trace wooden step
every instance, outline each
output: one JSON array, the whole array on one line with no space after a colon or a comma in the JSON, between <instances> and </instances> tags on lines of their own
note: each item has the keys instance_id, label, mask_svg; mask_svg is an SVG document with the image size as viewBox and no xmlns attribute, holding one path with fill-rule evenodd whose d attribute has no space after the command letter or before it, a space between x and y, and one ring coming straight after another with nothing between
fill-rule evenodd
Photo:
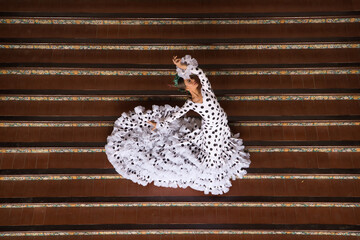
<instances>
[{"instance_id":1,"label":"wooden step","mask_svg":"<svg viewBox=\"0 0 360 240\"><path fill-rule=\"evenodd\" d=\"M246 141L252 141L256 140L267 141L305 141L327 141L358 140L360 135L360 121L350 126L346 125L334 126L258 126L235 126L230 123L231 131L234 133L241 133L241 138ZM76 126L70 127L61 127L61 122L59 127L0 127L0 142L74 142L103 142L111 133L113 128L112 125L99 127Z\"/></svg>"},{"instance_id":2,"label":"wooden step","mask_svg":"<svg viewBox=\"0 0 360 240\"><path fill-rule=\"evenodd\" d=\"M80 50L75 52L72 50L27 50L21 49L17 50L11 49L0 49L0 62L14 63L21 62L54 63L83 63L134 64L170 64L172 56L182 56L189 54L203 64L270 64L323 63L336 63L341 62L356 63L360 62L360 47L353 49L296 50L247 50L231 51L231 54L227 51L200 51L132 51L134 50L114 51Z\"/></svg>"},{"instance_id":3,"label":"wooden step","mask_svg":"<svg viewBox=\"0 0 360 240\"><path fill-rule=\"evenodd\" d=\"M84 25L42 25L0 24L0 33L3 38L47 38L66 39L70 38L87 39L91 38L96 39L193 39L224 39L239 38L243 39L264 38L310 38L343 37L360 37L360 23L316 23L312 24L286 24L258 25L254 24L250 25L135 25Z\"/></svg>"},{"instance_id":4,"label":"wooden step","mask_svg":"<svg viewBox=\"0 0 360 240\"><path fill-rule=\"evenodd\" d=\"M149 102L139 101L100 101L96 100L92 101L86 100L82 100L50 101L43 99L29 101L24 98L24 100L10 101L0 101L0 112L2 116L50 116L54 115L59 116L114 116L119 115L123 112L129 111L140 105L145 107L146 109L150 109L152 105L163 105L168 104L181 106L184 101L153 101ZM357 100L310 100L304 101L300 100L296 101L219 101L222 107L229 116L270 116L291 115L295 116L324 115L358 115L360 110L360 106Z\"/></svg>"},{"instance_id":5,"label":"wooden step","mask_svg":"<svg viewBox=\"0 0 360 240\"><path fill-rule=\"evenodd\" d=\"M347 11L360 10L359 2L355 1L347 0L339 2L334 0L326 1L322 0L317 2L304 0L293 2L289 2L284 0L278 1L259 1L253 2L228 0L220 2L211 0L206 3L200 2L194 2L189 0L181 1L174 1L170 3L164 0L148 3L150 2L144 0L135 2L107 0L100 3L96 1L92 0L86 2L65 0L54 4L44 0L38 1L35 3L32 1L25 2L18 0L13 1L9 4L6 0L1 0L0 5L3 12L32 12L36 11L49 12L64 12L75 13L79 12L122 13L138 13L140 8L142 13L173 13L177 14L186 13L206 13L259 12L298 12L303 11L309 12L332 11Z\"/></svg>"},{"instance_id":6,"label":"wooden step","mask_svg":"<svg viewBox=\"0 0 360 240\"><path fill-rule=\"evenodd\" d=\"M203 196L202 192L196 191L191 189L167 188L157 187L152 184L145 187L121 178L119 175L17 175L11 176L0 176L1 190L0 197L5 198L57 197L115 197L138 196ZM304 175L279 175L258 175L248 174L246 178L233 181L229 192L223 196L295 196L330 197L360 197L359 192L360 183L358 175L342 175L335 178L331 175L327 176L313 175L306 176ZM314 179L305 179L310 177Z\"/></svg>"},{"instance_id":7,"label":"wooden step","mask_svg":"<svg viewBox=\"0 0 360 240\"><path fill-rule=\"evenodd\" d=\"M168 84L172 81L172 76L147 76L141 75L133 76L129 75L121 76L107 76L95 75L91 76L85 75L70 75L66 76L56 75L0 75L0 89L63 89L74 90L78 89L99 90L169 90ZM340 89L345 88L360 88L360 74L328 74L326 75L240 75L228 76L224 75L214 76L209 76L213 89L262 89L290 89L294 88L301 89L323 89L336 88Z\"/></svg>"},{"instance_id":8,"label":"wooden step","mask_svg":"<svg viewBox=\"0 0 360 240\"><path fill-rule=\"evenodd\" d=\"M308 168L331 169L341 168L342 169L356 169L360 168L360 163L358 160L360 156L360 153L355 151L351 152L329 152L251 152L251 168L283 168L304 169ZM106 155L104 152L67 152L35 153L23 153L19 148L19 152L8 153L0 152L0 169L50 169L73 168L77 169L86 167L87 168L109 169L113 168ZM84 166L84 162L86 162L86 166Z\"/></svg>"},{"instance_id":9,"label":"wooden step","mask_svg":"<svg viewBox=\"0 0 360 240\"><path fill-rule=\"evenodd\" d=\"M144 240L155 240L161 238L178 240L182 239L197 240L219 239L232 240L241 238L247 240L277 239L291 240L295 239L298 240L306 238L312 240L322 240L331 237L331 239L340 240L355 240L359 237L359 232L316 230L287 230L285 231L267 230L190 230L127 230L114 230L106 231L102 230L98 231L94 230L95 231L53 231L49 232L45 231L40 231L32 233L28 233L27 231L19 232L10 232L3 234L5 240L14 239L31 239L45 236L55 240L62 240L70 238L73 239L90 240L100 237L105 240L118 240L126 239L133 240L137 239Z\"/></svg>"},{"instance_id":10,"label":"wooden step","mask_svg":"<svg viewBox=\"0 0 360 240\"><path fill-rule=\"evenodd\" d=\"M353 207L357 204L339 203L334 204L326 203L332 207L329 207L307 203L297 203L298 207L294 204L290 203L248 203L249 206L243 203L238 206L229 206L228 208L226 203L177 203L178 207L173 203L166 203L153 203L74 203L40 204L1 204L0 215L6 216L0 220L0 226L22 226L37 225L33 218L33 214L42 214L41 218L45 220L40 225L52 226L57 225L86 225L109 224L180 224L244 224L248 225L263 224L327 224L350 225L357 225L358 217L360 213L360 207Z\"/></svg>"}]
</instances>

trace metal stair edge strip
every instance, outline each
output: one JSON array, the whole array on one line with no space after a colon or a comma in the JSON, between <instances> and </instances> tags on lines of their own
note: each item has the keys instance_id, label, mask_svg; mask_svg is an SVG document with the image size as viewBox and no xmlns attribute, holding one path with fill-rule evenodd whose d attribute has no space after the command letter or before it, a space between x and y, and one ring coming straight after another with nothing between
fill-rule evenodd
<instances>
[{"instance_id":1,"label":"metal stair edge strip","mask_svg":"<svg viewBox=\"0 0 360 240\"><path fill-rule=\"evenodd\" d=\"M140 25L144 26L155 25L212 25L236 25L243 24L241 25L258 24L323 24L360 23L360 18L357 14L354 16L323 16L325 17L318 16L296 17L264 17L230 18L218 19L214 18L204 19L191 18L183 19L149 19L145 18L131 19L116 18L108 19L91 19L75 17L68 18L54 17L28 17L24 18L16 17L10 17L0 18L0 24L45 24L68 25L97 25L95 26L104 25Z\"/></svg>"},{"instance_id":2,"label":"metal stair edge strip","mask_svg":"<svg viewBox=\"0 0 360 240\"><path fill-rule=\"evenodd\" d=\"M84 75L91 76L162 76L174 76L175 72L172 66L168 65L146 65L102 64L41 64L37 63L36 65L24 63L0 64L0 75L43 75L80 76ZM310 75L328 74L333 75L356 74L360 74L360 63L332 63L330 64L273 64L275 65L266 64L230 65L204 65L205 72L208 76L237 75L235 76L244 75Z\"/></svg>"},{"instance_id":3,"label":"metal stair edge strip","mask_svg":"<svg viewBox=\"0 0 360 240\"><path fill-rule=\"evenodd\" d=\"M0 232L0 236L5 237L20 237L53 236L70 236L74 237L79 236L115 236L122 235L126 236L133 235L183 235L195 234L208 235L264 235L268 235L272 236L277 235L313 236L360 236L360 231L332 230L326 230L314 231L316 230L302 231L281 230L277 231L265 230L261 231L249 230L227 230L200 230L196 231L176 230L171 231L169 230L161 230L163 231L155 230L154 231L148 230L143 230L119 231L113 230L109 231L105 230L99 231L48 231L44 232L36 231L10 232L12 231L4 232Z\"/></svg>"},{"instance_id":4,"label":"metal stair edge strip","mask_svg":"<svg viewBox=\"0 0 360 240\"><path fill-rule=\"evenodd\" d=\"M314 121L308 120L292 121L288 121L272 121L268 122L262 121L255 121L229 122L229 126L238 126L261 127L266 127L281 126L286 127L307 126L311 127L324 126L330 126L328 127L337 126L360 126L360 121L343 120L345 121L337 120L333 121L331 120L325 121L327 120ZM105 121L100 122L96 121L90 122L66 121L18 121L2 121L0 118L0 128L3 127L114 127L113 121Z\"/></svg>"},{"instance_id":5,"label":"metal stair edge strip","mask_svg":"<svg viewBox=\"0 0 360 240\"><path fill-rule=\"evenodd\" d=\"M287 141L269 141L254 140L250 141L244 141L245 145L252 148L260 147L264 148L269 147L297 147L304 148L302 147L317 148L323 148L350 147L356 147L360 145L360 140L339 140L335 141L333 140L325 141L321 140L317 141L308 141L304 140L294 141L295 140ZM24 148L28 147L51 148L97 148L105 146L106 141L102 142L0 142L0 148Z\"/></svg>"},{"instance_id":6,"label":"metal stair edge strip","mask_svg":"<svg viewBox=\"0 0 360 240\"><path fill-rule=\"evenodd\" d=\"M356 49L360 48L360 43L329 43L306 43L300 44L296 43L278 44L256 44L212 45L144 45L99 45L79 44L75 45L63 44L50 44L46 43L32 44L33 43L25 44L0 44L0 49L4 49L21 50L25 49L36 50L99 50L97 51L106 50L121 50L132 51L136 50L141 51L155 50L168 51L183 50L181 51L189 50L187 51L200 50L270 50L268 49L277 50L292 50L325 49Z\"/></svg>"},{"instance_id":7,"label":"metal stair edge strip","mask_svg":"<svg viewBox=\"0 0 360 240\"><path fill-rule=\"evenodd\" d=\"M271 202L230 202L232 203L224 202L134 202L118 203L96 202L91 203L83 202L65 203L60 202L56 203L0 203L0 209L8 209L31 208L100 208L115 207L119 208L124 207L141 207L139 208L148 207L220 207L257 208L326 208L359 208L360 204L358 203L327 202Z\"/></svg>"},{"instance_id":8,"label":"metal stair edge strip","mask_svg":"<svg viewBox=\"0 0 360 240\"><path fill-rule=\"evenodd\" d=\"M285 146L275 146L271 147L267 146L247 146L246 149L251 153L279 153L284 152L297 153L306 152L329 153L360 153L360 144L357 146ZM88 147L0 147L0 153L55 153L105 153L105 148Z\"/></svg>"},{"instance_id":9,"label":"metal stair edge strip","mask_svg":"<svg viewBox=\"0 0 360 240\"><path fill-rule=\"evenodd\" d=\"M102 95L97 96L77 95L8 95L0 95L0 101L78 101L82 102L95 101L138 101L161 100L186 100L189 98L185 96L120 96L108 95L110 96ZM352 94L318 94L314 95L308 94L299 94L265 95L261 94L257 95L249 95L245 94L239 95L233 95L221 96L217 97L218 101L312 101L316 100L327 101L345 101L360 100L360 93L354 93Z\"/></svg>"},{"instance_id":10,"label":"metal stair edge strip","mask_svg":"<svg viewBox=\"0 0 360 240\"><path fill-rule=\"evenodd\" d=\"M360 231L356 230L319 230L321 231L311 230L307 231L305 230L301 231L283 230L257 230L219 230L215 229L213 230L194 230L190 231L182 230L141 230L119 231L115 230L87 231L48 231L44 232L38 231L19 231L13 232L9 231L5 232L0 232L0 237L20 237L53 236L70 236L74 237L79 236L115 236L122 235L126 236L133 235L183 235L195 234L206 235L268 235L272 236L277 235L313 236L360 236Z\"/></svg>"},{"instance_id":11,"label":"metal stair edge strip","mask_svg":"<svg viewBox=\"0 0 360 240\"><path fill-rule=\"evenodd\" d=\"M138 18L164 18L169 19L208 18L239 18L262 17L332 17L351 16L355 16L360 15L360 11L338 11L304 12L266 12L260 13L256 12L252 13L251 12L247 13L156 13L111 13L102 13L80 12L33 12L0 12L0 17L42 17L40 18L49 17L67 17L96 18L131 18L129 19Z\"/></svg>"},{"instance_id":12,"label":"metal stair edge strip","mask_svg":"<svg viewBox=\"0 0 360 240\"><path fill-rule=\"evenodd\" d=\"M121 175L117 174L112 174L92 175L88 174L78 175L80 174L72 175L63 175L65 174L57 175L52 174L48 175L37 175L0 175L0 181L65 181L88 180L122 180L124 179ZM272 180L333 180L331 181L340 180L360 180L360 174L351 175L343 174L338 174L334 175L328 174L275 174L250 174L245 175L242 179L253 180L265 180L263 179Z\"/></svg>"}]
</instances>

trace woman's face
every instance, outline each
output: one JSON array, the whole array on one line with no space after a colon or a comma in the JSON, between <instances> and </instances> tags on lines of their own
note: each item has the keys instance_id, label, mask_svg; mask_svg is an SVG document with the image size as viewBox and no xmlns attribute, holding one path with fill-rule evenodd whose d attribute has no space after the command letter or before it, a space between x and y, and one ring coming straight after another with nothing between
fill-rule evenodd
<instances>
[{"instance_id":1,"label":"woman's face","mask_svg":"<svg viewBox=\"0 0 360 240\"><path fill-rule=\"evenodd\" d=\"M186 88L186 90L191 91L192 91L196 90L199 85L199 84L195 79L189 78L191 79L185 79L184 81Z\"/></svg>"}]
</instances>

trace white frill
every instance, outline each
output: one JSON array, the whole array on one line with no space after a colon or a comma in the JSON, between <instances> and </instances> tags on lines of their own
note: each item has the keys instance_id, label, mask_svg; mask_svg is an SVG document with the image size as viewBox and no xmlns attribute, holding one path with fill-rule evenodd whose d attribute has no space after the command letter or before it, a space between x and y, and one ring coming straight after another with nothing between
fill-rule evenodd
<instances>
[{"instance_id":1,"label":"white frill","mask_svg":"<svg viewBox=\"0 0 360 240\"><path fill-rule=\"evenodd\" d=\"M191 57L190 55L186 55L181 59L181 63L188 65L187 69L185 70L177 67L176 71L177 71L178 76L183 78L184 79L189 79L191 74L191 68L196 67L194 68L198 67L198 63L196 59Z\"/></svg>"},{"instance_id":2,"label":"white frill","mask_svg":"<svg viewBox=\"0 0 360 240\"><path fill-rule=\"evenodd\" d=\"M150 120L157 122L161 122L166 117L179 110L179 107L172 107L168 105L161 106L153 105L151 110L146 110L141 105L128 113L124 113L116 120L112 134L107 139L108 143L105 147L107 156L110 161L118 173L124 177L144 186L152 182L157 186L180 188L190 187L196 190L202 191L206 194L210 193L215 194L222 194L228 191L231 184L230 179L241 178L247 173L241 168L246 168L250 165L249 154L244 152L244 147L241 140L237 135L233 136L227 140L230 150L223 152L224 162L221 167L213 168L204 166L203 162L207 155L206 150L202 144L198 144L202 138L201 120L197 118L189 117L180 118L172 122L166 127L159 127L152 132L152 126L146 122Z\"/></svg>"}]
</instances>

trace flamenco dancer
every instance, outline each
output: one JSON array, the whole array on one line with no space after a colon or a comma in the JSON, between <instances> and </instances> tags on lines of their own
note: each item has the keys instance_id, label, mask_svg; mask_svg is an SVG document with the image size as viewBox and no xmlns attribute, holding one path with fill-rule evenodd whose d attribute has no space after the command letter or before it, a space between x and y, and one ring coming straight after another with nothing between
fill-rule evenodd
<instances>
[{"instance_id":1,"label":"flamenco dancer","mask_svg":"<svg viewBox=\"0 0 360 240\"><path fill-rule=\"evenodd\" d=\"M229 128L226 114L219 104L204 72L199 68L196 60L187 55L181 59L174 57L173 62L176 66L177 75L174 80L174 86L189 93L189 97L181 108L168 105L161 106L153 105L151 110L145 110L143 106L138 106L132 111L123 114L116 120L112 134L107 138L106 153L108 158L118 173L124 177L144 186L152 182L157 186L177 188L178 187L185 188L189 187L207 194L219 195L228 192L231 185L230 179L242 178L247 172L241 168L248 168L250 164L249 154L245 152L242 140L238 138L240 134L232 135ZM203 118L181 117L190 110L197 112Z\"/></svg>"}]
</instances>

